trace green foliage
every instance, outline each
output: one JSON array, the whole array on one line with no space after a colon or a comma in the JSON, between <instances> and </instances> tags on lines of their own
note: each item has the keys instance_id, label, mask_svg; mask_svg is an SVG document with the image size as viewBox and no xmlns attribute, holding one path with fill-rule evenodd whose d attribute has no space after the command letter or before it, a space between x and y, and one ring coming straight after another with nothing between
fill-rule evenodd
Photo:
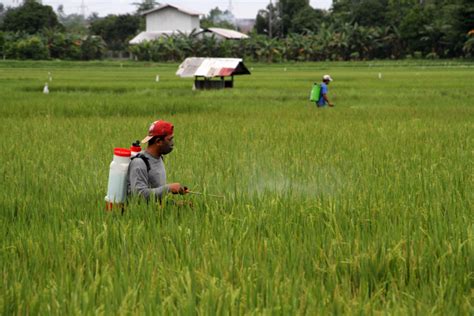
<instances>
[{"instance_id":1,"label":"green foliage","mask_svg":"<svg viewBox=\"0 0 474 316\"><path fill-rule=\"evenodd\" d=\"M77 35L70 34L66 33L62 33L52 32L54 33L49 33L49 37L45 34L47 40L47 44L49 49L50 58L60 59L77 60L81 58L81 38Z\"/></svg>"},{"instance_id":2,"label":"green foliage","mask_svg":"<svg viewBox=\"0 0 474 316\"><path fill-rule=\"evenodd\" d=\"M319 30L316 34L309 33L305 35L293 34L284 39L272 38L263 35L253 34L250 39L238 41L219 41L214 37L205 37L201 39L194 36L173 36L163 37L156 41L134 45L129 50L140 60L169 61L179 61L179 58L196 55L213 57L228 56L241 57L256 61L275 62L296 60L301 61L313 61L330 59L347 60L357 56L357 59L385 58L388 48L395 50L399 48L399 39L392 28L369 28L347 23L336 29L323 23L319 26Z\"/></svg>"},{"instance_id":3,"label":"green foliage","mask_svg":"<svg viewBox=\"0 0 474 316\"><path fill-rule=\"evenodd\" d=\"M388 4L392 2L388 0L364 0L360 1L344 0L340 0L338 1L334 1L333 8L333 18L336 22L343 23L357 24L363 26L386 26L393 23L393 20L389 18L391 11L386 9L391 7Z\"/></svg>"},{"instance_id":4,"label":"green foliage","mask_svg":"<svg viewBox=\"0 0 474 316\"><path fill-rule=\"evenodd\" d=\"M270 33L269 17L269 12L266 10L259 10L259 11L256 17L254 28L254 32L258 34L262 34L273 37Z\"/></svg>"},{"instance_id":5,"label":"green foliage","mask_svg":"<svg viewBox=\"0 0 474 316\"><path fill-rule=\"evenodd\" d=\"M128 45L128 41L138 33L140 22L139 16L127 14L123 15L108 15L107 17L93 21L89 28L91 34L101 36L106 43L108 48L111 50L124 50Z\"/></svg>"},{"instance_id":6,"label":"green foliage","mask_svg":"<svg viewBox=\"0 0 474 316\"><path fill-rule=\"evenodd\" d=\"M82 41L81 50L81 59L84 60L93 60L102 59L104 56L106 52L106 45L102 38L99 36L89 36Z\"/></svg>"},{"instance_id":7,"label":"green foliage","mask_svg":"<svg viewBox=\"0 0 474 316\"><path fill-rule=\"evenodd\" d=\"M17 41L23 37L18 34L19 33L2 32L3 42L4 40L2 51L2 58L5 59L15 59L17 58L16 49Z\"/></svg>"},{"instance_id":8,"label":"green foliage","mask_svg":"<svg viewBox=\"0 0 474 316\"><path fill-rule=\"evenodd\" d=\"M3 58L6 44L6 33L1 31L0 32L0 58Z\"/></svg>"},{"instance_id":9,"label":"green foliage","mask_svg":"<svg viewBox=\"0 0 474 316\"><path fill-rule=\"evenodd\" d=\"M154 8L160 5L160 3L154 0L142 0L141 2L137 2L131 3L137 7L137 14L141 14L143 12Z\"/></svg>"},{"instance_id":10,"label":"green foliage","mask_svg":"<svg viewBox=\"0 0 474 316\"><path fill-rule=\"evenodd\" d=\"M26 0L19 8L10 9L6 12L3 23L3 29L7 31L16 32L25 32L30 34L34 34L40 31L44 28L49 28L60 27L58 19L51 6L43 5L34 0Z\"/></svg>"},{"instance_id":11,"label":"green foliage","mask_svg":"<svg viewBox=\"0 0 474 316\"><path fill-rule=\"evenodd\" d=\"M230 29L236 29L234 22L235 18L232 13L227 10L221 11L218 7L214 7L216 8L210 10L209 14L200 20L200 24L201 28L207 28L214 27Z\"/></svg>"},{"instance_id":12,"label":"green foliage","mask_svg":"<svg viewBox=\"0 0 474 316\"><path fill-rule=\"evenodd\" d=\"M6 13L5 8L3 3L0 3L0 30L2 29L1 25L2 26L5 13Z\"/></svg>"},{"instance_id":13,"label":"green foliage","mask_svg":"<svg viewBox=\"0 0 474 316\"><path fill-rule=\"evenodd\" d=\"M197 38L195 33L188 35L166 36L153 42L130 47L128 43L143 27L144 18L138 15L110 15L102 19L94 13L86 20L80 15L66 15L60 5L58 9L59 18L67 31L61 26L33 27L32 31L43 40L48 50L48 58L89 59L102 58L105 53L102 41L91 40L90 34L100 36L105 42L109 53L130 51L140 60L167 61L179 61L183 58L194 55L218 57L222 56L241 57L251 60L270 62L295 61L350 60L417 58L435 59L439 58L472 57L472 39L466 34L474 28L474 6L471 0L427 0L423 1L415 0L340 0L334 1L332 11L314 10L307 0L285 0L269 4L265 10L260 10L256 18L255 28L249 40L239 41L221 41L214 37ZM233 28L231 14L216 7L201 22L202 27L216 27ZM26 38L25 31L17 32L6 31L3 37L2 51L5 58L17 58L16 41ZM31 0L16 9L9 9L6 14L11 17L2 27L8 30L19 10L32 5L38 8L47 8ZM136 2L139 10L152 8L156 3L151 0ZM35 25L36 17L28 25ZM90 29L84 28L88 22ZM82 48L82 38L86 39Z\"/></svg>"},{"instance_id":14,"label":"green foliage","mask_svg":"<svg viewBox=\"0 0 474 316\"><path fill-rule=\"evenodd\" d=\"M289 28L289 34L295 33L299 34L310 33L316 33L319 29L319 27L324 21L325 16L323 10L318 10L308 6L306 9L297 11L292 19L293 23L292 22Z\"/></svg>"},{"instance_id":15,"label":"green foliage","mask_svg":"<svg viewBox=\"0 0 474 316\"><path fill-rule=\"evenodd\" d=\"M312 10L309 4L309 0L279 0L276 5L278 10L280 22L281 35L279 36L285 37L290 33L293 26L293 19L298 15L300 11L305 10ZM305 28L302 25L301 28Z\"/></svg>"},{"instance_id":16,"label":"green foliage","mask_svg":"<svg viewBox=\"0 0 474 316\"><path fill-rule=\"evenodd\" d=\"M468 57L474 57L474 29L473 29L468 36L468 38L466 41L463 46L463 50L464 54Z\"/></svg>"},{"instance_id":17,"label":"green foliage","mask_svg":"<svg viewBox=\"0 0 474 316\"><path fill-rule=\"evenodd\" d=\"M88 30L86 26L87 22L83 16L79 14L71 14L69 15L60 16L60 19L59 17L60 22L68 33L79 34L83 35L87 34Z\"/></svg>"},{"instance_id":18,"label":"green foliage","mask_svg":"<svg viewBox=\"0 0 474 316\"><path fill-rule=\"evenodd\" d=\"M20 59L31 59L35 60L48 59L48 49L42 39L38 36L33 35L23 39L19 40L16 44L16 57Z\"/></svg>"},{"instance_id":19,"label":"green foliage","mask_svg":"<svg viewBox=\"0 0 474 316\"><path fill-rule=\"evenodd\" d=\"M447 55L449 56L462 55L463 43L467 38L467 35L470 30L474 29L474 2L471 0L459 0L454 2L456 3L446 5L442 12L444 13L439 19L438 24L443 26L442 32L443 34L442 41L443 49L448 51Z\"/></svg>"},{"instance_id":20,"label":"green foliage","mask_svg":"<svg viewBox=\"0 0 474 316\"><path fill-rule=\"evenodd\" d=\"M474 22L474 5L471 0L439 1L429 1L405 0L401 1L373 0L352 1L347 0L334 1L331 17L336 24L346 23L368 27L384 28L388 27L396 29L397 43L391 44L393 57L398 57L408 54L412 55L416 51L428 56L451 57L462 55L462 46L465 40L465 36Z\"/></svg>"},{"instance_id":21,"label":"green foliage","mask_svg":"<svg viewBox=\"0 0 474 316\"><path fill-rule=\"evenodd\" d=\"M430 20L430 18L427 13L421 7L417 6L406 15L401 22L400 27L400 31L402 35L402 39L407 47L409 51L419 51L425 49L427 47L424 43L420 41L420 32L423 28Z\"/></svg>"}]
</instances>

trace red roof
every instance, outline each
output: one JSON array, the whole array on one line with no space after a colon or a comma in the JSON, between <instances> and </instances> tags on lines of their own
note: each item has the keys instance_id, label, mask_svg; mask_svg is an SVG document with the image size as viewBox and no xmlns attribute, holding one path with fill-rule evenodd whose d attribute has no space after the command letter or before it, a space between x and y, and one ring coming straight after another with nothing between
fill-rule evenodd
<instances>
[{"instance_id":1,"label":"red roof","mask_svg":"<svg viewBox=\"0 0 474 316\"><path fill-rule=\"evenodd\" d=\"M219 71L217 76L231 76L233 73L235 69L233 68L221 68Z\"/></svg>"},{"instance_id":2,"label":"red roof","mask_svg":"<svg viewBox=\"0 0 474 316\"><path fill-rule=\"evenodd\" d=\"M208 78L229 76L236 75L251 74L243 63L242 59L236 58L210 58L190 57L185 59L181 65L180 65L176 74L181 77L195 77L195 76Z\"/></svg>"}]
</instances>

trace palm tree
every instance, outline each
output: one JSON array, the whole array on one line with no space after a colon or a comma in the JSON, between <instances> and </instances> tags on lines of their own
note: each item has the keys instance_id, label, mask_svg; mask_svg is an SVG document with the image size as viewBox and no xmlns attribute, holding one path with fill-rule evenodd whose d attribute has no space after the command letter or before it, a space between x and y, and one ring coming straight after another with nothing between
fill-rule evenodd
<instances>
[{"instance_id":1,"label":"palm tree","mask_svg":"<svg viewBox=\"0 0 474 316\"><path fill-rule=\"evenodd\" d=\"M104 56L106 52L106 44L100 36L91 35L82 41L81 50L81 57L83 60L102 59Z\"/></svg>"}]
</instances>

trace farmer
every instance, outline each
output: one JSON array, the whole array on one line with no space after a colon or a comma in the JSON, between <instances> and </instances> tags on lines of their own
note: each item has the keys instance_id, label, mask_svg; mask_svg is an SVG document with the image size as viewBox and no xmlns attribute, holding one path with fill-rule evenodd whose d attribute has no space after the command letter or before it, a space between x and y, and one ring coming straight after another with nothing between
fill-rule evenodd
<instances>
[{"instance_id":1,"label":"farmer","mask_svg":"<svg viewBox=\"0 0 474 316\"><path fill-rule=\"evenodd\" d=\"M172 151L174 146L173 133L174 126L170 123L162 120L159 120L152 123L148 131L148 135L141 141L148 144L147 148L139 153L131 162L129 166L127 179L128 183L128 194L137 194L148 201L152 195L156 198L161 199L166 193L179 194L183 194L188 193L188 189L179 183L166 184L166 172L162 157Z\"/></svg>"},{"instance_id":2,"label":"farmer","mask_svg":"<svg viewBox=\"0 0 474 316\"><path fill-rule=\"evenodd\" d=\"M319 107L324 107L327 105L326 104L330 106L328 107L333 107L334 105L329 100L327 95L328 91L328 87L327 87L331 81L333 81L334 80L330 77L331 76L327 74L323 76L321 85L320 96L316 104Z\"/></svg>"}]
</instances>

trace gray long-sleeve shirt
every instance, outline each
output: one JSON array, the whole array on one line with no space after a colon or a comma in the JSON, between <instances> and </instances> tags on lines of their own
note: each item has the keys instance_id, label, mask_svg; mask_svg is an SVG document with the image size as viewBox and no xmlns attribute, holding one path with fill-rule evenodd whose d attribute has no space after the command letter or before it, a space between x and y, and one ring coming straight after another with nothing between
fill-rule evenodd
<instances>
[{"instance_id":1,"label":"gray long-sleeve shirt","mask_svg":"<svg viewBox=\"0 0 474 316\"><path fill-rule=\"evenodd\" d=\"M137 194L143 197L147 200L149 199L151 195L155 195L157 198L161 198L165 194L169 192L169 188L166 184L166 172L162 157L157 158L145 151L139 153L147 158L150 166L149 172L145 163L142 158L136 158L132 160L129 166L127 179L128 185L128 194Z\"/></svg>"}]
</instances>

